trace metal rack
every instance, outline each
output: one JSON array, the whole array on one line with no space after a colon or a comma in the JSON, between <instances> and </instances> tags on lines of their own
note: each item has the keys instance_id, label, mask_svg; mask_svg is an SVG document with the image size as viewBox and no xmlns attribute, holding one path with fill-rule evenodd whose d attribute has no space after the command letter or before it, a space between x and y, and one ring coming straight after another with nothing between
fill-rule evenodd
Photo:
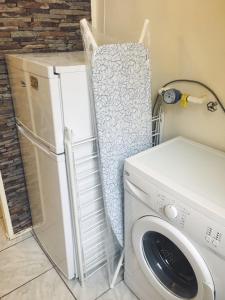
<instances>
[{"instance_id":1,"label":"metal rack","mask_svg":"<svg viewBox=\"0 0 225 300\"><path fill-rule=\"evenodd\" d=\"M153 147L161 143L163 134L164 118L164 114L161 108L159 114L152 117L152 147Z\"/></svg>"},{"instance_id":2,"label":"metal rack","mask_svg":"<svg viewBox=\"0 0 225 300\"><path fill-rule=\"evenodd\" d=\"M77 264L76 268L78 277L82 285L85 279L103 266L106 262L106 256L104 244L106 224L103 198L102 195L98 163L98 156L97 152L96 137L91 137L87 139L76 142L73 141L73 132L66 128L65 137L65 142L67 166L70 189L71 207L73 212L74 238L75 249L77 260Z\"/></svg>"},{"instance_id":3,"label":"metal rack","mask_svg":"<svg viewBox=\"0 0 225 300\"><path fill-rule=\"evenodd\" d=\"M104 204L102 193L100 176L98 152L97 147L97 138L94 136L88 138L84 140L76 141L73 140L73 133L71 129L66 128L65 133L65 145L67 169L71 203L71 208L73 219L74 233L75 255L77 259L76 264L77 277L83 285L86 278L90 276L107 263L107 252L105 248L105 242L107 226ZM161 131L163 118L161 114L152 119L153 136L153 146L157 145L160 141Z\"/></svg>"}]
</instances>

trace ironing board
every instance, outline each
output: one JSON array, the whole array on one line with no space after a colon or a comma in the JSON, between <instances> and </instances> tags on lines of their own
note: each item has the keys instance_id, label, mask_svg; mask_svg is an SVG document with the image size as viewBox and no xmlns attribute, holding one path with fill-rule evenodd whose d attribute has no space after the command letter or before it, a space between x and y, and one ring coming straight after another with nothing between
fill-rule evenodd
<instances>
[{"instance_id":1,"label":"ironing board","mask_svg":"<svg viewBox=\"0 0 225 300\"><path fill-rule=\"evenodd\" d=\"M99 149L99 153L103 194L106 210L114 233L120 245L123 246L123 174L124 160L133 155L150 147L152 143L152 130L150 97L151 91L150 73L148 53L143 44L135 43L127 43L125 44L113 44L100 46L94 51L91 63L94 103Z\"/></svg>"}]
</instances>

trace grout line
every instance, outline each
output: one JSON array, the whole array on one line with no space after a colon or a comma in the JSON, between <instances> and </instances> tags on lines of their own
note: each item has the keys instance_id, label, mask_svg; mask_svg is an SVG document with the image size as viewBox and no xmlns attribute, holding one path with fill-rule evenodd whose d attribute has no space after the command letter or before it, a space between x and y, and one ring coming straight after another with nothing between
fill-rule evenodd
<instances>
[{"instance_id":1,"label":"grout line","mask_svg":"<svg viewBox=\"0 0 225 300\"><path fill-rule=\"evenodd\" d=\"M57 267L55 263L54 262L50 257L44 250L44 249L36 236L36 235L32 230L32 235L35 240L40 248L43 252L45 256L46 256L56 272L62 281L63 283L69 291L75 300L77 300L77 299L70 288L69 288L59 272Z\"/></svg>"},{"instance_id":2,"label":"grout line","mask_svg":"<svg viewBox=\"0 0 225 300\"><path fill-rule=\"evenodd\" d=\"M43 246L42 246L35 233L32 231L32 236L36 242L43 253L47 258L52 266L54 267L55 264L54 263L50 257L45 251Z\"/></svg>"},{"instance_id":3,"label":"grout line","mask_svg":"<svg viewBox=\"0 0 225 300\"><path fill-rule=\"evenodd\" d=\"M122 277L121 279L117 280L117 281L114 286L114 288L110 288L110 279L109 282L109 288L101 294L96 298L93 300L97 300L101 298L101 297L109 292L115 288L122 282L124 282L124 278ZM119 279L119 276L118 277Z\"/></svg>"},{"instance_id":4,"label":"grout line","mask_svg":"<svg viewBox=\"0 0 225 300\"><path fill-rule=\"evenodd\" d=\"M66 287L69 291L75 300L77 300L76 296L74 294L70 288L67 284L60 272L57 267L56 265L55 268L54 268L58 275L61 279ZM74 280L76 280L75 278Z\"/></svg>"},{"instance_id":5,"label":"grout line","mask_svg":"<svg viewBox=\"0 0 225 300\"><path fill-rule=\"evenodd\" d=\"M138 299L136 300L142 300L136 296L133 291L129 288L125 282L126 281L122 281L124 282L124 284L131 293L132 294Z\"/></svg>"},{"instance_id":6,"label":"grout line","mask_svg":"<svg viewBox=\"0 0 225 300\"><path fill-rule=\"evenodd\" d=\"M96 298L93 300L97 300L100 299L100 298L108 293L114 289L119 286L119 284L123 283L129 291L130 293L134 295L137 299L138 300L140 300L130 289L126 284L124 280L119 281L116 285L115 285L113 289L109 288L108 290L104 292Z\"/></svg>"},{"instance_id":7,"label":"grout line","mask_svg":"<svg viewBox=\"0 0 225 300\"><path fill-rule=\"evenodd\" d=\"M96 298L93 300L98 300L99 299L104 295L106 294L115 288L122 282L124 281L122 280L123 281L119 281L119 282L115 284L114 288L112 289L110 287Z\"/></svg>"},{"instance_id":8,"label":"grout line","mask_svg":"<svg viewBox=\"0 0 225 300\"><path fill-rule=\"evenodd\" d=\"M96 298L93 300L98 300L99 299L103 296L107 294L110 290L110 288L101 294Z\"/></svg>"},{"instance_id":9,"label":"grout line","mask_svg":"<svg viewBox=\"0 0 225 300\"><path fill-rule=\"evenodd\" d=\"M34 280L40 277L53 269L54 269L52 266L51 268L43 272L37 276L29 280L23 284L18 287L14 289L2 296L1 297L0 299L2 299L10 294L15 291L28 284Z\"/></svg>"},{"instance_id":10,"label":"grout line","mask_svg":"<svg viewBox=\"0 0 225 300\"><path fill-rule=\"evenodd\" d=\"M28 239L33 237L34 236L31 236L27 237L20 241L16 242L13 244L1 250L0 251L0 255L1 253L2 252L12 247L17 245L18 244L23 242Z\"/></svg>"}]
</instances>

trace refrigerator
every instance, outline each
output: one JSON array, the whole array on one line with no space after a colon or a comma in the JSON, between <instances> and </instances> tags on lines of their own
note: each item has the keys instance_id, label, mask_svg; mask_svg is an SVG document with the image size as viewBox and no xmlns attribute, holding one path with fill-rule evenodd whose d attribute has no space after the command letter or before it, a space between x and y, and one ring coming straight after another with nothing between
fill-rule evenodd
<instances>
[{"instance_id":1,"label":"refrigerator","mask_svg":"<svg viewBox=\"0 0 225 300\"><path fill-rule=\"evenodd\" d=\"M80 175L74 185L83 200L77 206L80 210L78 214L80 227L82 254L83 262L86 274L99 266L105 261L105 254L103 250L104 210L100 187L100 181L97 168L97 157L93 155L95 143L90 104L89 99L85 65L83 52L75 52L71 53L17 54L7 55L7 62L14 105L18 132L32 217L34 233L43 249L53 262L64 274L69 279L78 276L77 245L77 234L74 229L74 214L71 213L74 199L71 200L69 189L68 173L65 150L65 128L69 128L73 133L73 143L77 148L75 155L79 163L75 167ZM89 140L89 145L84 143Z\"/></svg>"}]
</instances>

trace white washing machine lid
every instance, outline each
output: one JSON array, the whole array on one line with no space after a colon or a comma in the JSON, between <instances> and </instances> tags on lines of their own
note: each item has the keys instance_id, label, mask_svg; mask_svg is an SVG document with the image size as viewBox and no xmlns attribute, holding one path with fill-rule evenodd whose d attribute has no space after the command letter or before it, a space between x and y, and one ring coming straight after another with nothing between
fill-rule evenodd
<instances>
[{"instance_id":1,"label":"white washing machine lid","mask_svg":"<svg viewBox=\"0 0 225 300\"><path fill-rule=\"evenodd\" d=\"M147 181L153 178L157 181L165 185L197 203L202 206L215 212L222 216L225 216L225 186L224 182L225 174L225 153L181 137L178 137L127 159L125 163L125 169L130 175L132 179L133 175Z\"/></svg>"},{"instance_id":2,"label":"white washing machine lid","mask_svg":"<svg viewBox=\"0 0 225 300\"><path fill-rule=\"evenodd\" d=\"M155 216L146 216L136 221L132 230L132 239L133 245L137 259L142 270L146 277L152 285L162 297L168 300L180 300L184 299L201 300L214 300L215 296L213 280L205 262L193 245L181 232L167 222ZM183 265L181 268L179 264Z\"/></svg>"}]
</instances>

